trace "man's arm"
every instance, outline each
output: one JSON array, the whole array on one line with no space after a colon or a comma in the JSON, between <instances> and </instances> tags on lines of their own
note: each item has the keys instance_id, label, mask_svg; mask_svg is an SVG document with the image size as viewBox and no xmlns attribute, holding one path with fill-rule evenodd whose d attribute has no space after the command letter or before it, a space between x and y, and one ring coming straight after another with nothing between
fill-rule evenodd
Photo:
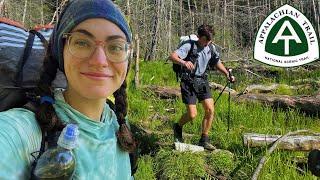
<instances>
[{"instance_id":1,"label":"man's arm","mask_svg":"<svg viewBox=\"0 0 320 180\"><path fill-rule=\"evenodd\" d=\"M219 60L215 66L218 70L224 74L229 81L234 82L235 81L235 77L233 76L229 77L229 72L228 71L223 64L222 64L220 60Z\"/></svg>"},{"instance_id":2,"label":"man's arm","mask_svg":"<svg viewBox=\"0 0 320 180\"><path fill-rule=\"evenodd\" d=\"M185 61L179 57L177 53L175 51L171 53L169 59L170 57L170 60L174 63L179 64L185 67L190 70L193 70L194 68L194 64L193 66L192 62L188 61Z\"/></svg>"}]
</instances>

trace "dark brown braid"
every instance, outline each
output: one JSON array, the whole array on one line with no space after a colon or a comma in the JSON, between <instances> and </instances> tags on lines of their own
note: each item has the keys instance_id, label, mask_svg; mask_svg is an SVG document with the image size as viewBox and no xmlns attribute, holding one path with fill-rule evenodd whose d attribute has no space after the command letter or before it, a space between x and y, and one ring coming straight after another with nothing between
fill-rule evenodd
<instances>
[{"instance_id":1,"label":"dark brown braid","mask_svg":"<svg viewBox=\"0 0 320 180\"><path fill-rule=\"evenodd\" d=\"M127 86L126 79L118 90L114 92L115 102L115 113L117 117L118 122L120 126L120 127L117 133L116 133L118 141L119 144L122 149L129 152L133 152L136 148L137 145L132 133L128 127L126 123L127 107L128 106L127 101L127 97L126 88ZM130 66L131 65L128 65L128 71Z\"/></svg>"},{"instance_id":2,"label":"dark brown braid","mask_svg":"<svg viewBox=\"0 0 320 180\"><path fill-rule=\"evenodd\" d=\"M58 64L57 61L53 60L51 50L51 43L50 43L47 49L46 56L45 55L43 66L43 70L40 76L40 80L38 84L37 93L40 97L44 96L48 96L54 99L54 96L52 92L51 85L52 81L55 79L57 71ZM53 132L62 130L64 126L57 116L55 111L53 105L47 102L43 102L45 103L40 104L36 112L36 118L42 130L46 132L53 131Z\"/></svg>"}]
</instances>

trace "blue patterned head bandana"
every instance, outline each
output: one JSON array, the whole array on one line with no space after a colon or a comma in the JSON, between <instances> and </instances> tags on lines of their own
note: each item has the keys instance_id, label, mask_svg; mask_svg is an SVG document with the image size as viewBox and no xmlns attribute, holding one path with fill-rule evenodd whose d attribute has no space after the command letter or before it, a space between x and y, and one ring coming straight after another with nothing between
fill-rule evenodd
<instances>
[{"instance_id":1,"label":"blue patterned head bandana","mask_svg":"<svg viewBox=\"0 0 320 180\"><path fill-rule=\"evenodd\" d=\"M59 69L64 72L63 50L64 46L62 38L64 33L68 33L76 26L80 23L88 19L93 18L103 18L110 21L115 24L123 31L126 36L128 42L131 43L131 32L129 27L126 21L119 8L115 6L115 4L110 0L71 0L68 4L64 9L60 16L57 24L56 24L50 41L51 49L54 60L57 60L59 64Z\"/></svg>"}]
</instances>

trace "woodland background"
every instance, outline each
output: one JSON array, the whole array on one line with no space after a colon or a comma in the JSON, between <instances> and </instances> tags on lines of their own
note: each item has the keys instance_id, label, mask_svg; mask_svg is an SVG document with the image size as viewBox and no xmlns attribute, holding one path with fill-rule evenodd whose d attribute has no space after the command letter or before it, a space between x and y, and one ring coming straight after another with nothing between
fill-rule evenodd
<instances>
[{"instance_id":1,"label":"woodland background","mask_svg":"<svg viewBox=\"0 0 320 180\"><path fill-rule=\"evenodd\" d=\"M141 39L139 46L140 48L140 58L147 60L157 60L166 58L170 52L176 48L180 36L187 35L195 33L198 26L205 23L214 25L216 33L214 41L221 49L227 59L234 59L243 58L243 60L247 60L251 58L252 49L255 37L259 27L267 15L277 8L286 3L295 7L303 13L312 23L319 36L320 28L320 0L114 0L124 12L130 24L135 39ZM57 15L64 5L66 0L0 0L0 15L22 22L25 26L30 28L37 24L42 24L55 23Z\"/></svg>"},{"instance_id":2,"label":"woodland background","mask_svg":"<svg viewBox=\"0 0 320 180\"><path fill-rule=\"evenodd\" d=\"M286 3L290 4L302 12L311 22L319 38L320 28L320 0L159 0L115 0L116 4L123 10L132 29L134 40L133 63L135 71L130 71L128 79L128 115L131 127L140 142L138 168L135 179L173 179L251 179L262 156L268 155L259 175L259 179L274 180L292 179L296 180L317 179L308 169L307 158L310 147L320 146L319 134L314 137L318 140L303 144L309 150L301 151L303 147L297 144L289 151L277 148L272 154L266 153L270 146L252 147L244 143L244 137L246 133L251 133L284 135L290 132L305 129L309 132L320 132L320 65L319 61L293 68L279 68L265 65L253 59L253 43L260 24L275 9ZM185 105L181 102L179 86L167 57L177 46L180 36L189 35L196 32L196 28L202 23L213 24L216 32L214 40L222 54L223 64L232 69L237 81L227 88L215 106L215 119L209 136L213 144L220 149L214 152L192 153L188 152L180 153L172 150L173 135L172 126L181 116L185 110ZM56 23L57 18L66 1L62 0L0 0L0 15L23 23L25 27L32 28L38 24ZM193 123L189 123L183 128L185 141L192 144L197 144L201 130L201 124L204 113L202 108L198 107L198 115ZM212 89L213 97L215 101L227 82L225 77L215 71L210 71L209 78ZM231 92L231 100L228 99L228 92Z\"/></svg>"}]
</instances>

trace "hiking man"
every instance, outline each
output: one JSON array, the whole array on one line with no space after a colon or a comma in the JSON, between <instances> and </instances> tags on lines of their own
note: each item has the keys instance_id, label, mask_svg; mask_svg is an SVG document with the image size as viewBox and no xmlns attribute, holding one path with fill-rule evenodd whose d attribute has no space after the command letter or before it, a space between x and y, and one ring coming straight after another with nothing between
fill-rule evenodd
<instances>
[{"instance_id":1,"label":"hiking man","mask_svg":"<svg viewBox=\"0 0 320 180\"><path fill-rule=\"evenodd\" d=\"M219 54L216 50L211 40L214 35L213 27L209 25L200 25L197 30L198 36L198 41L194 41L190 40L182 43L180 47L172 53L171 52L170 58L173 62L182 66L180 77L181 81L180 84L183 104L186 104L187 112L183 114L178 123L173 124L175 142L183 142L182 132L182 128L186 123L195 119L197 115L197 110L196 106L197 98L201 103L205 112L202 124L202 134L198 144L208 150L213 150L216 148L210 143L208 135L214 116L214 103L207 78L205 72L208 66L213 66L225 75L230 82L234 82L236 77L231 76L220 60Z\"/></svg>"}]
</instances>

